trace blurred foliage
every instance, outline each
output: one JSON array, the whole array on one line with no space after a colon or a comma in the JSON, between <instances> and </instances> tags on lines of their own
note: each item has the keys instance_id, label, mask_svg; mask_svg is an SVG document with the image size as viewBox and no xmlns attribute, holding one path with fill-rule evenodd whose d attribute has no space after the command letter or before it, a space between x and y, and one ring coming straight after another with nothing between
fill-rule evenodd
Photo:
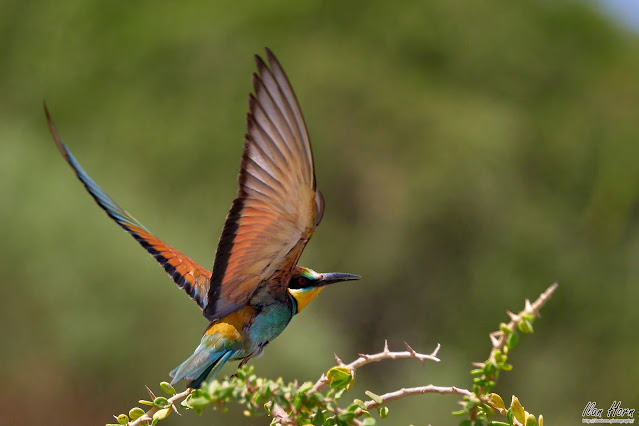
<instances>
[{"instance_id":1,"label":"blurred foliage","mask_svg":"<svg viewBox=\"0 0 639 426\"><path fill-rule=\"evenodd\" d=\"M520 366L499 383L499 394L515 394L554 424L570 424L589 401L639 403L636 326L639 322L639 166L639 61L637 37L617 28L586 2L537 0L464 2L457 0L386 2L255 2L248 4L197 1L0 1L0 136L4 153L0 158L0 231L2 264L0 424L101 424L134 398L141 384L159 382L192 351L206 325L195 304L182 294L148 255L97 208L60 157L48 133L40 104L46 98L56 124L74 155L111 196L160 237L208 266L228 208L235 194L253 55L267 45L277 54L296 88L313 139L318 182L328 206L323 220L301 261L317 270L361 273L363 280L324 292L254 363L267 376L308 380L331 365L333 351L346 358L376 349L386 337L393 343L408 340L418 349L441 342L444 363L416 374L409 365L371 367L371 377L354 385L383 391L423 384L464 384L469 363L483 356L477 349L504 309L558 281L562 287L545 312L535 339L526 339L512 361ZM421 418L434 424L449 424L454 398L431 396L398 401L393 407L395 425ZM235 424L254 424L238 411L229 414ZM189 424L211 424L212 416L190 419Z\"/></svg>"}]
</instances>

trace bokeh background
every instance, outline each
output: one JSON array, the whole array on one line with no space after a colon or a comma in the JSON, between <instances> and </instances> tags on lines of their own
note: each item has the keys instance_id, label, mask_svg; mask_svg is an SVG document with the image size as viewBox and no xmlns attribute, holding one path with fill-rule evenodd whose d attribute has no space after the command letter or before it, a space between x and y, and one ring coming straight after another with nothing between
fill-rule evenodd
<instances>
[{"instance_id":1,"label":"bokeh background","mask_svg":"<svg viewBox=\"0 0 639 426\"><path fill-rule=\"evenodd\" d=\"M122 2L29 0L0 2L0 234L0 425L101 425L145 396L144 384L155 386L194 349L206 324L198 309L139 246L97 208L61 158L48 133L41 105L45 98L62 136L83 166L111 196L161 238L210 267L215 246L236 187L254 53L271 46L287 70L304 110L314 146L318 182L328 206L323 220L301 261L318 270L361 273L363 281L326 290L254 363L259 375L312 381L333 364L333 352L350 361L357 353L379 351L385 338L398 350L404 340L425 353L441 342L441 363L422 366L412 360L390 361L360 370L352 397L360 397L366 388L378 393L425 384L469 386L471 362L485 359L490 349L488 334L527 298L534 298L555 280L561 284L531 336L524 337L512 358L515 370L503 376L496 391L506 397L517 394L527 408L557 425L577 424L588 400L606 408L616 399L629 408L639 408L639 338L639 39L593 3L570 1L491 1L315 2ZM433 395L392 402L388 424L455 424L456 397ZM212 412L168 419L166 425L269 424L266 418L245 419L237 407L224 415Z\"/></svg>"}]
</instances>

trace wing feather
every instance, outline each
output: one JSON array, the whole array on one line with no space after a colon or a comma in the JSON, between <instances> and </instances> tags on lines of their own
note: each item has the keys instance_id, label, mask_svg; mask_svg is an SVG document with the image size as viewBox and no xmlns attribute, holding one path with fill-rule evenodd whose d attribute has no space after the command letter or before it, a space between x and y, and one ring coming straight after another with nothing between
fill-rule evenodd
<instances>
[{"instance_id":1,"label":"wing feather","mask_svg":"<svg viewBox=\"0 0 639 426\"><path fill-rule=\"evenodd\" d=\"M257 73L253 77L254 94L249 95L249 112L247 116L247 130L239 177L239 190L227 218L217 249L208 300L204 315L210 320L218 319L245 306L257 287L265 283L277 290L286 288L292 270L322 216L324 203L320 193L316 189L312 150L302 114L292 88L281 66L271 51L266 49L268 65L256 55Z\"/></svg>"},{"instance_id":2,"label":"wing feather","mask_svg":"<svg viewBox=\"0 0 639 426\"><path fill-rule=\"evenodd\" d=\"M180 288L184 289L189 296L203 309L207 304L211 272L201 266L178 250L160 240L152 234L138 221L106 194L84 170L63 142L56 129L45 104L45 112L48 122L49 128L58 148L87 190L101 208L120 226L135 238L158 262Z\"/></svg>"}]
</instances>

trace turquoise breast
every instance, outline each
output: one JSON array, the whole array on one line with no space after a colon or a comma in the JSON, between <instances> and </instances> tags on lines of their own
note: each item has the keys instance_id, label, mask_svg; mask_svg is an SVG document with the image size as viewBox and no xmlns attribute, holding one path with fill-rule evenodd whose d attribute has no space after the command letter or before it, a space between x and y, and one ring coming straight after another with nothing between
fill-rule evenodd
<instances>
[{"instance_id":1,"label":"turquoise breast","mask_svg":"<svg viewBox=\"0 0 639 426\"><path fill-rule=\"evenodd\" d=\"M255 317L254 321L249 330L249 335L252 346L262 346L276 338L286 327L290 321L293 315L292 306L281 303L274 303L264 307L259 314Z\"/></svg>"}]
</instances>

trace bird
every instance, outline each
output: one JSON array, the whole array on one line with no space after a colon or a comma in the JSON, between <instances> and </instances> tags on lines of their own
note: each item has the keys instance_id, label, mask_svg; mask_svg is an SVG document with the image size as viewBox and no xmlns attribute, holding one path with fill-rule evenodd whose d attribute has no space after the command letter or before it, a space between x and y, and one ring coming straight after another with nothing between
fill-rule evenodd
<instances>
[{"instance_id":1,"label":"bird","mask_svg":"<svg viewBox=\"0 0 639 426\"><path fill-rule=\"evenodd\" d=\"M211 272L180 251L159 239L129 213L118 205L84 170L60 137L45 102L44 109L50 132L59 150L96 203L156 259L176 284L196 302L209 323L194 353L170 373L172 385L186 379L189 388L198 389L206 381L214 379L226 361L240 361L239 368L255 357L260 356L267 345L282 333L294 316L299 313L328 285L361 279L359 275L338 272L320 273L297 264L304 248L322 219L325 207L324 198L316 186L313 155L306 125L294 91L280 63L270 49L266 48L266 62L258 55L254 56L257 68L252 77L253 92L249 96L243 150L238 178L239 188L226 219L218 244Z\"/></svg>"}]
</instances>

